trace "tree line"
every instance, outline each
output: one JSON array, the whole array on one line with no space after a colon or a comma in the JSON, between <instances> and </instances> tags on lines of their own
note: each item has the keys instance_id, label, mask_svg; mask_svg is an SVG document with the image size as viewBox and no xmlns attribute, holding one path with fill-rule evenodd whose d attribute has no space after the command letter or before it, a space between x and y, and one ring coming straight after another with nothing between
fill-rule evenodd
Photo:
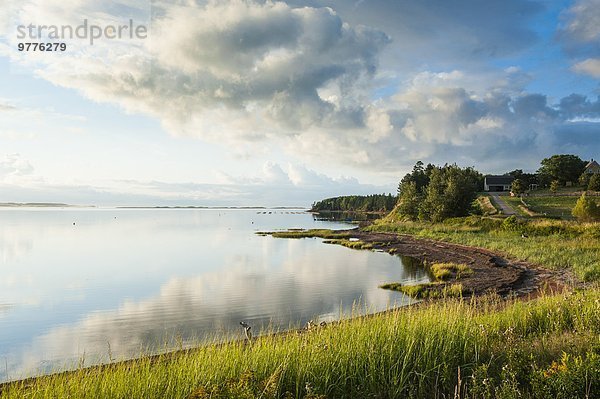
<instances>
[{"instance_id":1,"label":"tree line","mask_svg":"<svg viewBox=\"0 0 600 399\"><path fill-rule=\"evenodd\" d=\"M315 212L325 211L356 212L390 212L395 206L397 201L397 197L391 194L376 194L367 196L356 195L344 196L329 198L313 203L311 210Z\"/></svg>"},{"instance_id":2,"label":"tree line","mask_svg":"<svg viewBox=\"0 0 600 399\"><path fill-rule=\"evenodd\" d=\"M474 204L478 192L483 190L484 176L472 167L462 168L455 164L440 166L430 164L426 166L419 160L410 172L403 177L398 186L398 199L397 210L399 214L408 219L438 222L451 217L465 216L477 210ZM504 174L513 177L512 190L515 194L522 194L532 185L536 185L556 191L562 186L570 185L574 186L579 185L583 190L600 191L600 174L591 174L585 173L587 162L575 155L554 155L541 161L541 167L534 173L526 173L519 169ZM600 218L600 205L597 209L594 200L583 197L573 213L581 219L593 214L592 218Z\"/></svg>"},{"instance_id":3,"label":"tree line","mask_svg":"<svg viewBox=\"0 0 600 399\"><path fill-rule=\"evenodd\" d=\"M340 196L326 199L313 203L312 210L316 212L325 211L356 212L389 212L396 207L399 214L408 219L438 222L448 218L466 216L478 209L474 203L478 192L483 191L484 175L471 167L462 168L455 164L439 166L430 163L426 165L419 160L410 172L401 179L398 186L398 195L386 194ZM503 174L514 178L512 187L513 193L520 194L524 192L532 185L543 187L549 187L555 192L560 186L571 185L578 185L587 190L600 191L600 174L590 174L584 173L587 162L575 155L554 155L541 161L541 167L534 173L525 173L520 168ZM587 210L590 206L588 200L583 208Z\"/></svg>"},{"instance_id":4,"label":"tree line","mask_svg":"<svg viewBox=\"0 0 600 399\"><path fill-rule=\"evenodd\" d=\"M600 174L593 174L585 173L585 168L588 162L575 155L569 154L561 154L545 158L541 161L541 165L536 173L524 173L522 169L517 169L505 174L514 178L512 190L515 194L522 194L532 185L536 185L542 188L548 188L554 192L567 185L580 187L584 190L593 191L600 191Z\"/></svg>"}]
</instances>

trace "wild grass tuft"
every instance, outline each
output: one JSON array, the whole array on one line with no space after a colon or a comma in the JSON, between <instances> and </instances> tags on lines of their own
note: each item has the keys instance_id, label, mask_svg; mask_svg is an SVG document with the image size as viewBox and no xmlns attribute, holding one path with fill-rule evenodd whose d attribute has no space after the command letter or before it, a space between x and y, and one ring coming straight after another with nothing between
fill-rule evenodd
<instances>
[{"instance_id":1,"label":"wild grass tuft","mask_svg":"<svg viewBox=\"0 0 600 399\"><path fill-rule=\"evenodd\" d=\"M362 241L359 240L353 241L345 239L338 239L334 240L327 240L323 241L324 243L329 244L335 244L344 246L353 249L361 249L370 250L374 248L374 244L370 243L366 243Z\"/></svg>"},{"instance_id":2,"label":"wild grass tuft","mask_svg":"<svg viewBox=\"0 0 600 399\"><path fill-rule=\"evenodd\" d=\"M446 281L452 278L459 279L462 277L468 276L473 274L473 270L465 264L447 263L434 263L429 266L432 274L436 281Z\"/></svg>"}]
</instances>

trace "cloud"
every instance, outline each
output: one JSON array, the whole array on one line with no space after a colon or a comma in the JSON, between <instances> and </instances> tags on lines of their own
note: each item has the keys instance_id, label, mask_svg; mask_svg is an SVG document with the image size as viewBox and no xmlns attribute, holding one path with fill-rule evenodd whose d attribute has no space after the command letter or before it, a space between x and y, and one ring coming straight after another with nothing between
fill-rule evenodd
<instances>
[{"instance_id":1,"label":"cloud","mask_svg":"<svg viewBox=\"0 0 600 399\"><path fill-rule=\"evenodd\" d=\"M570 8L564 12L565 25L562 29L562 34L565 38L573 43L595 43L596 47L600 38L600 0L577 0Z\"/></svg>"},{"instance_id":2,"label":"cloud","mask_svg":"<svg viewBox=\"0 0 600 399\"><path fill-rule=\"evenodd\" d=\"M394 171L402 168L406 169L417 160L444 162L457 162L465 166L474 165L484 171L500 172L514 165L531 170L536 170L540 159L557 151L564 151L564 146L570 140L563 133L570 130L574 137L580 137L579 132L590 139L585 147L574 140L570 148L583 157L593 157L600 149L599 141L590 138L590 127L596 126L600 115L600 100L573 93L552 105L545 95L525 92L521 86L522 78L510 75L521 73L511 68L495 77L487 76L483 78L458 71L439 73L424 72L418 75L408 84L400 88L390 100L380 104L380 111L385 110L393 128L377 142L371 142L364 138L360 140L349 134L323 132L302 134L293 146L296 150L305 151L316 159L326 150L318 143L338 148L330 157L344 157L342 161L366 168ZM574 122L588 121L586 125Z\"/></svg>"},{"instance_id":3,"label":"cloud","mask_svg":"<svg viewBox=\"0 0 600 399\"><path fill-rule=\"evenodd\" d=\"M44 66L37 71L53 83L79 90L93 100L118 103L129 111L149 113L161 119L165 127L173 134L195 136L218 141L254 141L275 135L290 134L315 126L334 127L361 127L365 125L366 106L360 97L364 95L363 82L368 81L376 72L379 52L390 41L383 32L363 26L349 26L330 8L292 8L283 3L229 0L208 2L202 5L156 3L151 39L142 43L144 49L125 43L103 43L70 56L34 60ZM54 21L58 14L55 10L64 10L69 21L75 16L100 18L102 7L94 8L95 2L81 0L66 7L56 1L30 2L35 5L37 20ZM21 19L33 17L25 13L32 8L26 5L22 10ZM12 54L23 63L34 62L21 56ZM325 96L334 92L338 96Z\"/></svg>"},{"instance_id":4,"label":"cloud","mask_svg":"<svg viewBox=\"0 0 600 399\"><path fill-rule=\"evenodd\" d=\"M33 166L26 160L22 158L20 154L9 154L4 156L4 158L0 158L0 181L8 182L16 180L25 176L28 176L32 174L34 170Z\"/></svg>"},{"instance_id":5,"label":"cloud","mask_svg":"<svg viewBox=\"0 0 600 399\"><path fill-rule=\"evenodd\" d=\"M578 63L573 66L573 70L578 73L589 75L595 78L600 78L600 58L589 58L585 60Z\"/></svg>"},{"instance_id":6,"label":"cloud","mask_svg":"<svg viewBox=\"0 0 600 399\"><path fill-rule=\"evenodd\" d=\"M544 9L538 2L521 0L448 2L429 0L423 2L314 0L280 2L227 0L222 1L155 3L152 10L151 37L145 41L100 42L91 47L75 43L75 51L56 57L24 58L11 52L12 61L37 68L37 74L60 86L74 88L92 100L118 104L130 112L139 112L156 117L171 134L218 142L240 157L264 157L266 147L283 149L288 154L317 168L332 164L348 166L354 171L374 171L396 177L417 160L458 162L489 168L515 163L533 164L532 158L549 155L564 123L597 117L595 110L562 109L562 104L549 104L545 93L528 93L526 87L536 76L515 66L500 70L486 65L492 60L521 52L539 40L529 24ZM32 0L15 8L17 19L58 23L61 17L74 23L86 17L106 22L133 16L142 20L148 16L142 1L118 1L113 8L87 0L68 2ZM565 15L560 39L576 46L595 46L595 1L578 1ZM264 169L274 184L289 185L289 172L273 164ZM595 74L595 57L575 64L574 71ZM512 160L495 160L493 154L512 154ZM384 87L385 96L374 94ZM586 154L597 150L592 144Z\"/></svg>"},{"instance_id":7,"label":"cloud","mask_svg":"<svg viewBox=\"0 0 600 399\"><path fill-rule=\"evenodd\" d=\"M487 59L491 56L505 56L519 51L533 44L538 39L530 24L531 19L544 9L538 2L525 0L490 0L483 2L476 0L465 0L458 2L452 2L436 0L425 0L412 2L392 0L374 0L358 1L336 0L290 0L286 2L297 7L308 4L315 7L324 6L332 7L345 19L356 25L376 26L386 32L392 38L394 46L387 50L393 54L392 60L403 67L421 67L425 65L454 63L463 66L475 60Z\"/></svg>"},{"instance_id":8,"label":"cloud","mask_svg":"<svg viewBox=\"0 0 600 399\"><path fill-rule=\"evenodd\" d=\"M7 102L4 102L1 98L0 101L0 112L8 112L16 110L16 107L13 105Z\"/></svg>"},{"instance_id":9,"label":"cloud","mask_svg":"<svg viewBox=\"0 0 600 399\"><path fill-rule=\"evenodd\" d=\"M563 43L564 48L575 61L572 70L577 73L588 75L594 78L600 78L600 0L578 0L568 9L563 14L564 25L559 30L559 36Z\"/></svg>"},{"instance_id":10,"label":"cloud","mask_svg":"<svg viewBox=\"0 0 600 399\"><path fill-rule=\"evenodd\" d=\"M215 184L188 182L141 181L135 180L107 180L85 185L67 184L53 184L34 175L31 165L18 156L9 156L10 162L0 162L0 196L6 202L57 202L81 205L91 205L110 206L117 205L150 206L164 205L169 206L298 206L308 208L315 201L323 198L351 194L371 194L395 191L395 182L388 186L361 184L356 178L340 177L334 178L318 173L301 165L289 164L282 166L277 163L266 161L260 174L253 176L232 176L218 171L221 183ZM3 178L2 167L6 172Z\"/></svg>"},{"instance_id":11,"label":"cloud","mask_svg":"<svg viewBox=\"0 0 600 399\"><path fill-rule=\"evenodd\" d=\"M0 131L0 138L6 138L11 140L28 139L33 139L44 135L48 133L51 127L61 132L72 133L80 133L86 118L78 115L68 114L58 112L51 107L41 108L26 107L19 104L15 105L7 102L3 102L0 98L0 114L1 118Z\"/></svg>"}]
</instances>

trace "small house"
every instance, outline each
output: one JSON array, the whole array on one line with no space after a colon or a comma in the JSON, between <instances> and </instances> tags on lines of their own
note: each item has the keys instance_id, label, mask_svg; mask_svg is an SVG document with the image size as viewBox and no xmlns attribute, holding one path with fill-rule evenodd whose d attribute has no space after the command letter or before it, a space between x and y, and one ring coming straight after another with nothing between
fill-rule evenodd
<instances>
[{"instance_id":1,"label":"small house","mask_svg":"<svg viewBox=\"0 0 600 399\"><path fill-rule=\"evenodd\" d=\"M484 191L489 192L507 192L511 190L511 186L514 179L513 177L507 175L497 176L491 175L487 175L489 176L485 176L484 183Z\"/></svg>"},{"instance_id":2,"label":"small house","mask_svg":"<svg viewBox=\"0 0 600 399\"><path fill-rule=\"evenodd\" d=\"M591 159L591 160L586 166L584 172L586 174L600 174L600 164L598 164L598 162L593 159Z\"/></svg>"}]
</instances>

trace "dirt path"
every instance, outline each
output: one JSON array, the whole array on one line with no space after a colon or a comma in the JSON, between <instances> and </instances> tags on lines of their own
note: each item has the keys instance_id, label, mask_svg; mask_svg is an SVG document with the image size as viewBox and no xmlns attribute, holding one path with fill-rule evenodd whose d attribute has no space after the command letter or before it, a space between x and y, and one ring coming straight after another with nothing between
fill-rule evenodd
<instances>
[{"instance_id":1,"label":"dirt path","mask_svg":"<svg viewBox=\"0 0 600 399\"><path fill-rule=\"evenodd\" d=\"M499 206L502 214L509 216L514 215L516 214L515 210L509 205L504 201L498 193L489 193L492 198L495 204Z\"/></svg>"},{"instance_id":2,"label":"dirt path","mask_svg":"<svg viewBox=\"0 0 600 399\"><path fill-rule=\"evenodd\" d=\"M550 289L556 291L561 291L572 284L573 276L569 271L551 271L527 262L509 259L491 251L484 249L425 239L419 239L406 235L399 235L391 233L379 233L367 232L356 229L348 231L352 237L373 245L374 249L407 256L431 263L445 263L449 262L466 264L473 270L473 274L460 279L465 294L470 295L478 295L490 292L495 292L502 296L511 295L522 296L535 295L543 289Z\"/></svg>"}]
</instances>

